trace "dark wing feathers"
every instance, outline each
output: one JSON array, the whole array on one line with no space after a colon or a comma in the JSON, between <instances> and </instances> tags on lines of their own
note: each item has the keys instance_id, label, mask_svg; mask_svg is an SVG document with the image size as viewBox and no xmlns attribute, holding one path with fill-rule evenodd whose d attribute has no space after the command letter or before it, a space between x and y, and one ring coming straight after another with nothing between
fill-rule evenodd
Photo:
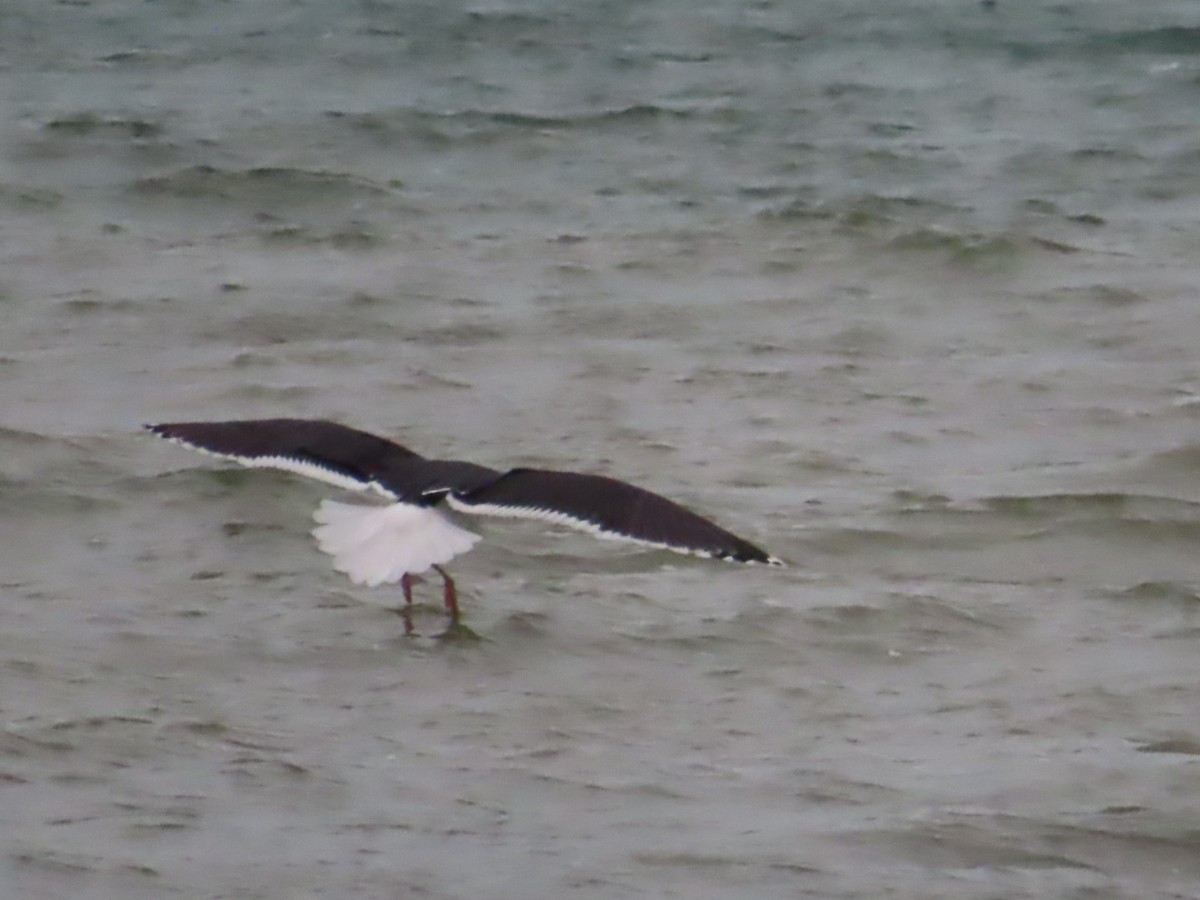
<instances>
[{"instance_id":1,"label":"dark wing feathers","mask_svg":"<svg viewBox=\"0 0 1200 900\"><path fill-rule=\"evenodd\" d=\"M500 471L468 462L416 459L393 466L381 475L380 482L399 500L427 505L436 505L452 492L470 492L493 482L501 475Z\"/></svg>"},{"instance_id":2,"label":"dark wing feathers","mask_svg":"<svg viewBox=\"0 0 1200 900\"><path fill-rule=\"evenodd\" d=\"M759 562L779 565L779 561L754 545L662 496L619 480L601 476L548 470L514 469L493 482L466 494L455 493L450 496L451 507L463 513L540 519L561 523L605 537L620 538L693 554L743 562Z\"/></svg>"},{"instance_id":3,"label":"dark wing feathers","mask_svg":"<svg viewBox=\"0 0 1200 900\"><path fill-rule=\"evenodd\" d=\"M336 483L344 487L362 489L379 483L381 472L405 461L421 459L416 453L394 442L340 424L319 420L284 419L166 423L145 426L154 433L201 451L232 459L248 466L278 468Z\"/></svg>"},{"instance_id":4,"label":"dark wing feathers","mask_svg":"<svg viewBox=\"0 0 1200 900\"><path fill-rule=\"evenodd\" d=\"M269 419L155 424L146 426L149 431L193 448L233 460L248 466L280 469L357 490L373 487L397 500L424 505L435 505L449 490L472 490L499 477L500 472L470 463L427 460L406 447L375 435L328 421L295 419Z\"/></svg>"},{"instance_id":5,"label":"dark wing feathers","mask_svg":"<svg viewBox=\"0 0 1200 900\"><path fill-rule=\"evenodd\" d=\"M537 519L560 523L604 537L618 538L703 556L746 562L782 563L763 550L657 494L616 479L588 474L521 468L504 473L468 462L429 460L392 441L339 424L321 420L271 419L234 421L165 423L145 426L161 437L249 466L281 469L355 490L374 488L398 501L430 506L445 500L451 508L463 513Z\"/></svg>"},{"instance_id":6,"label":"dark wing feathers","mask_svg":"<svg viewBox=\"0 0 1200 900\"><path fill-rule=\"evenodd\" d=\"M173 439L209 452L235 457L293 456L338 464L347 471L367 472L379 463L396 458L419 458L418 454L396 443L369 433L328 421L280 418L279 419L168 423L148 425L147 429L165 438Z\"/></svg>"}]
</instances>

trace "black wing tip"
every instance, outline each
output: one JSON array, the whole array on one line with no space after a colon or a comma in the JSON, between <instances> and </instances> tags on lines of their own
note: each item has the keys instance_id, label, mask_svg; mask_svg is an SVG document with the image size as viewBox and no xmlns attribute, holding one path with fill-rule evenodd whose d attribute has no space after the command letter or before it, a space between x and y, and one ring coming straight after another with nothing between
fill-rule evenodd
<instances>
[{"instance_id":1,"label":"black wing tip","mask_svg":"<svg viewBox=\"0 0 1200 900\"><path fill-rule=\"evenodd\" d=\"M787 567L787 563L782 559L751 545L749 547L740 549L731 553L721 554L720 558L726 561L750 565L765 565L771 567Z\"/></svg>"},{"instance_id":2,"label":"black wing tip","mask_svg":"<svg viewBox=\"0 0 1200 900\"><path fill-rule=\"evenodd\" d=\"M221 456L228 456L232 458L251 457L259 454L250 453L245 454L232 450L220 448L212 435L206 432L209 426L221 426L241 423L216 421L190 421L183 422L147 423L142 425L142 430L172 443L203 452Z\"/></svg>"},{"instance_id":3,"label":"black wing tip","mask_svg":"<svg viewBox=\"0 0 1200 900\"><path fill-rule=\"evenodd\" d=\"M179 436L175 431L175 423L146 423L142 425L142 430L146 432L167 440L177 440Z\"/></svg>"},{"instance_id":4,"label":"black wing tip","mask_svg":"<svg viewBox=\"0 0 1200 900\"><path fill-rule=\"evenodd\" d=\"M220 456L225 454L212 448L204 441L189 433L188 426L206 423L147 423L142 425L142 430L157 437L174 444L205 453L209 453ZM238 454L228 454L235 457Z\"/></svg>"},{"instance_id":5,"label":"black wing tip","mask_svg":"<svg viewBox=\"0 0 1200 900\"><path fill-rule=\"evenodd\" d=\"M201 446L188 436L187 429L188 425L204 423L147 423L142 425L142 430L165 440L186 445L190 447L197 447Z\"/></svg>"}]
</instances>

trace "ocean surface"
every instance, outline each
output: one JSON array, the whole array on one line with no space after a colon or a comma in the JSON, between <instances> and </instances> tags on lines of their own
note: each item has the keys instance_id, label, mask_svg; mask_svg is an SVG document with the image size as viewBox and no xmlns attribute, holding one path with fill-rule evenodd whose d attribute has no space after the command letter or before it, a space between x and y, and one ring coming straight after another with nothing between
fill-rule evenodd
<instances>
[{"instance_id":1,"label":"ocean surface","mask_svg":"<svg viewBox=\"0 0 1200 900\"><path fill-rule=\"evenodd\" d=\"M0 8L0 895L25 900L667 898L1197 898L1200 881L1200 3L901 0L554 2L6 0ZM380 432L432 456L609 473L668 495L789 561L787 570L707 563L502 521L452 567L476 641L443 641L438 579L418 585L417 637L403 637L395 590L355 588L313 546L311 512L333 488L210 460L140 433L142 422L272 416L324 417Z\"/></svg>"}]
</instances>

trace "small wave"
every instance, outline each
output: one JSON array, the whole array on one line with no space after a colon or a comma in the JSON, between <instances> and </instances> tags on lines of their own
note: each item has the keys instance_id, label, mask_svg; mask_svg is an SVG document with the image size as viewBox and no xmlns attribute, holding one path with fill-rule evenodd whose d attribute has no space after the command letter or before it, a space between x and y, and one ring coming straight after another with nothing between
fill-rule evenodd
<instances>
[{"instance_id":1,"label":"small wave","mask_svg":"<svg viewBox=\"0 0 1200 900\"><path fill-rule=\"evenodd\" d=\"M1091 869L1087 854L1070 847L1053 848L1052 844L1012 830L1011 823L996 823L989 827L958 822L948 823L917 823L907 829L884 829L844 834L842 838L864 849L870 848L874 852L909 859L918 865L967 870L986 870Z\"/></svg>"},{"instance_id":2,"label":"small wave","mask_svg":"<svg viewBox=\"0 0 1200 900\"><path fill-rule=\"evenodd\" d=\"M48 120L42 125L43 131L68 136L86 136L107 135L124 138L143 139L159 137L164 131L162 124L144 119L100 115L93 112L79 112L74 114Z\"/></svg>"},{"instance_id":3,"label":"small wave","mask_svg":"<svg viewBox=\"0 0 1200 900\"><path fill-rule=\"evenodd\" d=\"M1158 28L1121 31L1091 36L1087 41L1088 48L1094 52L1118 54L1138 53L1176 55L1200 54L1200 27L1178 26L1167 26Z\"/></svg>"},{"instance_id":4,"label":"small wave","mask_svg":"<svg viewBox=\"0 0 1200 900\"><path fill-rule=\"evenodd\" d=\"M1095 284L1084 286L1072 286L1057 288L1039 294L1042 299L1050 301L1080 301L1108 307L1120 307L1136 305L1147 302L1149 298L1145 295L1124 287L1104 284Z\"/></svg>"},{"instance_id":5,"label":"small wave","mask_svg":"<svg viewBox=\"0 0 1200 900\"><path fill-rule=\"evenodd\" d=\"M64 200L63 194L57 191L46 188L32 187L16 187L0 183L0 205L11 207L21 210L49 210L60 206Z\"/></svg>"},{"instance_id":6,"label":"small wave","mask_svg":"<svg viewBox=\"0 0 1200 900\"><path fill-rule=\"evenodd\" d=\"M976 265L1014 262L1034 252L1050 252L1059 255L1079 252L1082 248L1062 242L1031 235L1004 233L959 232L940 228L918 228L898 235L887 244L891 250L907 253L943 253L948 255L951 263L963 265Z\"/></svg>"},{"instance_id":7,"label":"small wave","mask_svg":"<svg viewBox=\"0 0 1200 900\"><path fill-rule=\"evenodd\" d=\"M1146 581L1124 588L1105 592L1109 599L1142 603L1164 602L1190 604L1200 601L1200 584L1193 584L1170 581Z\"/></svg>"},{"instance_id":8,"label":"small wave","mask_svg":"<svg viewBox=\"0 0 1200 900\"><path fill-rule=\"evenodd\" d=\"M20 509L24 515L46 514L72 516L103 512L119 508L121 504L115 500L102 498L78 489L46 483L40 480L28 480L0 475L0 502L8 509Z\"/></svg>"},{"instance_id":9,"label":"small wave","mask_svg":"<svg viewBox=\"0 0 1200 900\"><path fill-rule=\"evenodd\" d=\"M1153 454L1142 461L1137 467L1139 472L1148 475L1185 475L1193 479L1200 471L1200 444L1187 444L1168 450Z\"/></svg>"},{"instance_id":10,"label":"small wave","mask_svg":"<svg viewBox=\"0 0 1200 900\"><path fill-rule=\"evenodd\" d=\"M839 200L817 200L814 188L789 186L757 186L739 189L743 196L771 199L782 196L786 199L759 213L759 218L766 221L809 220L831 220L843 227L861 231L882 227L910 227L917 222L931 223L943 220L947 216L968 212L964 207L950 204L932 198L909 195L888 195L872 194L843 198Z\"/></svg>"},{"instance_id":11,"label":"small wave","mask_svg":"<svg viewBox=\"0 0 1200 900\"><path fill-rule=\"evenodd\" d=\"M3 456L8 456L19 451L40 450L58 442L54 439L36 432L2 426L0 426L0 450Z\"/></svg>"},{"instance_id":12,"label":"small wave","mask_svg":"<svg viewBox=\"0 0 1200 900\"><path fill-rule=\"evenodd\" d=\"M130 187L136 193L147 197L200 198L234 201L253 204L267 202L293 204L334 200L351 201L368 197L390 196L392 191L358 176L338 172L281 167L259 167L242 170L222 169L207 165L196 165L165 174L137 179Z\"/></svg>"},{"instance_id":13,"label":"small wave","mask_svg":"<svg viewBox=\"0 0 1200 900\"><path fill-rule=\"evenodd\" d=\"M353 128L374 133L389 141L410 140L436 145L487 143L517 135L616 126L621 127L670 120L681 120L715 114L720 115L720 110L707 111L650 104L636 104L622 107L555 114L541 114L509 110L492 111L475 109L444 111L409 109L391 113L348 113L333 111L326 113L329 117L344 121Z\"/></svg>"},{"instance_id":14,"label":"small wave","mask_svg":"<svg viewBox=\"0 0 1200 900\"><path fill-rule=\"evenodd\" d=\"M1200 756L1200 740L1191 736L1180 736L1146 743L1137 746L1138 751L1146 753L1175 754L1189 756Z\"/></svg>"},{"instance_id":15,"label":"small wave","mask_svg":"<svg viewBox=\"0 0 1200 900\"><path fill-rule=\"evenodd\" d=\"M306 246L327 245L343 251L369 250L386 243L386 238L374 228L364 223L353 222L336 229L325 230L298 224L282 224L274 226L261 235L261 239L267 244L281 246Z\"/></svg>"},{"instance_id":16,"label":"small wave","mask_svg":"<svg viewBox=\"0 0 1200 900\"><path fill-rule=\"evenodd\" d=\"M1183 522L1200 524L1200 502L1147 494L1115 492L1069 493L1034 495L996 496L982 499L978 502L985 510L1009 517L1025 519L1106 519Z\"/></svg>"},{"instance_id":17,"label":"small wave","mask_svg":"<svg viewBox=\"0 0 1200 900\"><path fill-rule=\"evenodd\" d=\"M833 638L848 638L870 642L878 639L881 645L898 642L905 646L927 646L951 638L958 644L975 635L983 635L985 640L992 640L995 632L1008 630L1009 624L1004 613L998 610L985 612L968 602L958 603L932 595L894 592L888 594L879 604L865 603L814 608L805 615L805 627Z\"/></svg>"},{"instance_id":18,"label":"small wave","mask_svg":"<svg viewBox=\"0 0 1200 900\"><path fill-rule=\"evenodd\" d=\"M1200 541L1200 503L1152 494L1101 492L989 497L953 501L935 495L927 499L902 496L899 507L882 514L874 527L864 524L809 529L805 544L814 551L837 557L879 557L883 554L909 555L950 552L993 551L1001 545L1024 544L1035 541L1054 541L1073 536L1093 541L1112 541L1139 547Z\"/></svg>"}]
</instances>

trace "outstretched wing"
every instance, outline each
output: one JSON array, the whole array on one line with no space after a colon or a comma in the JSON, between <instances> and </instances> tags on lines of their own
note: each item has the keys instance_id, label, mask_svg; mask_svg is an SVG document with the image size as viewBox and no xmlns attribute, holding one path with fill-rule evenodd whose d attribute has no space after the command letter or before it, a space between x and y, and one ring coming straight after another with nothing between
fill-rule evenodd
<instances>
[{"instance_id":1,"label":"outstretched wing","mask_svg":"<svg viewBox=\"0 0 1200 900\"><path fill-rule=\"evenodd\" d=\"M624 540L686 554L737 561L783 565L782 561L704 518L655 493L615 479L593 475L534 469L514 469L488 484L468 492L451 492L446 499L451 508L461 513L542 520L575 528L605 538Z\"/></svg>"},{"instance_id":2,"label":"outstretched wing","mask_svg":"<svg viewBox=\"0 0 1200 900\"><path fill-rule=\"evenodd\" d=\"M466 462L429 460L392 441L336 423L321 420L273 419L211 422L164 423L144 426L151 432L201 452L232 460L246 467L277 469L305 476L357 492L372 489L395 501L416 505L433 507L452 491L469 492L500 477L500 471Z\"/></svg>"},{"instance_id":3,"label":"outstretched wing","mask_svg":"<svg viewBox=\"0 0 1200 900\"><path fill-rule=\"evenodd\" d=\"M372 489L398 502L431 507L444 499L453 510L469 514L538 519L572 527L605 538L618 539L698 556L779 565L784 563L749 542L661 496L619 480L595 475L517 468L506 473L466 462L429 460L392 441L339 424L321 420L271 419L156 424L145 426L149 431L185 446L253 468L273 468L306 476L347 489L360 491Z\"/></svg>"},{"instance_id":4,"label":"outstretched wing","mask_svg":"<svg viewBox=\"0 0 1200 900\"><path fill-rule=\"evenodd\" d=\"M266 419L213 422L184 422L147 425L146 429L162 437L199 451L234 461L251 468L273 468L309 477L347 489L360 491L372 488L394 499L399 499L398 494L384 483L385 475L423 458L409 449L384 438L328 421L296 419Z\"/></svg>"}]
</instances>

